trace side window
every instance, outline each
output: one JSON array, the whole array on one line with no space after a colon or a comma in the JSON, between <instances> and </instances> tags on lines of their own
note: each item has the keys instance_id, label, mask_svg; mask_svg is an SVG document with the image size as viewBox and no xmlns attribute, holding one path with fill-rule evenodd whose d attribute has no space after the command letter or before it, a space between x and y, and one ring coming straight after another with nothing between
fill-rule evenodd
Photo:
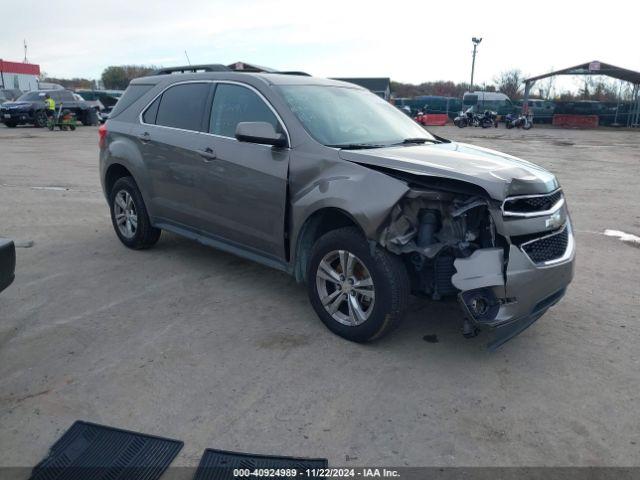
<instances>
[{"instance_id":1,"label":"side window","mask_svg":"<svg viewBox=\"0 0 640 480\"><path fill-rule=\"evenodd\" d=\"M155 124L159 125L195 131L201 131L202 120L205 108L206 100L209 92L210 84L206 83L188 83L174 86L165 91L162 96L157 112Z\"/></svg>"},{"instance_id":2,"label":"side window","mask_svg":"<svg viewBox=\"0 0 640 480\"><path fill-rule=\"evenodd\" d=\"M281 130L276 116L259 96L248 88L238 85L220 83L216 88L210 120L209 132L218 135L234 138L237 124L241 122L254 122L261 121L271 123L277 131Z\"/></svg>"},{"instance_id":3,"label":"side window","mask_svg":"<svg viewBox=\"0 0 640 480\"><path fill-rule=\"evenodd\" d=\"M62 99L59 91L50 91L48 92L51 98L57 103L61 101L62 101Z\"/></svg>"},{"instance_id":4,"label":"side window","mask_svg":"<svg viewBox=\"0 0 640 480\"><path fill-rule=\"evenodd\" d=\"M162 94L144 111L142 118L144 123L151 124L155 124L159 106L162 98Z\"/></svg>"}]
</instances>

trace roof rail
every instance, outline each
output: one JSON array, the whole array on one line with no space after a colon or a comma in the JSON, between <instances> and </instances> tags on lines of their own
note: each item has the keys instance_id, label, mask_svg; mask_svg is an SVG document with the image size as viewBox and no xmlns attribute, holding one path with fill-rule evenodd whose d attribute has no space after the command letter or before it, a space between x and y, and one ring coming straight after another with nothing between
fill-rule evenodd
<instances>
[{"instance_id":1,"label":"roof rail","mask_svg":"<svg viewBox=\"0 0 640 480\"><path fill-rule=\"evenodd\" d=\"M175 73L185 73L208 72L215 72L230 71L230 69L224 65L220 64L207 64L203 65L192 65L172 67L162 68L157 70L152 73L152 75L163 75Z\"/></svg>"}]
</instances>

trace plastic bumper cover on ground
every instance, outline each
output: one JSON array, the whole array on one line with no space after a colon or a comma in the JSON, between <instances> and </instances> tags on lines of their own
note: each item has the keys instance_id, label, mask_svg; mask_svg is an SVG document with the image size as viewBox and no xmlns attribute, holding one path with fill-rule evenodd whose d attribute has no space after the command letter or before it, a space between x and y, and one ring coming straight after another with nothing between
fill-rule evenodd
<instances>
[{"instance_id":1,"label":"plastic bumper cover on ground","mask_svg":"<svg viewBox=\"0 0 640 480\"><path fill-rule=\"evenodd\" d=\"M15 275L15 264L16 260L14 243L10 240L0 238L0 292L9 286L13 282Z\"/></svg>"}]
</instances>

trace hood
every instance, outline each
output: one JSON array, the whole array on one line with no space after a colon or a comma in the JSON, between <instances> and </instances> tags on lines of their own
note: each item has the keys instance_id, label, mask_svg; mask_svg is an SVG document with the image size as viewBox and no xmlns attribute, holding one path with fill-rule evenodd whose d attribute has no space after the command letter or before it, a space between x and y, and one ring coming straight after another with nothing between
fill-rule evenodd
<instances>
[{"instance_id":1,"label":"hood","mask_svg":"<svg viewBox=\"0 0 640 480\"><path fill-rule=\"evenodd\" d=\"M41 102L24 101L16 102L10 101L12 102L6 102L2 104L2 108L27 108L32 106L37 103L43 103Z\"/></svg>"},{"instance_id":2,"label":"hood","mask_svg":"<svg viewBox=\"0 0 640 480\"><path fill-rule=\"evenodd\" d=\"M446 143L391 147L362 150L340 150L340 158L364 165L377 166L401 171L417 175L453 179L476 185L482 188L493 198L501 201L509 196L542 193L548 193L558 188L558 183L554 175L541 167L513 156L492 150L463 143Z\"/></svg>"}]
</instances>

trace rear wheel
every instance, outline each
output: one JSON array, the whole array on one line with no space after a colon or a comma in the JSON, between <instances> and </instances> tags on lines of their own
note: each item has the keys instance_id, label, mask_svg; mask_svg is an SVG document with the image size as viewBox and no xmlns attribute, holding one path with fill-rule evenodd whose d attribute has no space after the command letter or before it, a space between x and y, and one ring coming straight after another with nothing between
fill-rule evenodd
<instances>
[{"instance_id":1,"label":"rear wheel","mask_svg":"<svg viewBox=\"0 0 640 480\"><path fill-rule=\"evenodd\" d=\"M10 128L15 128L17 125L17 123L15 122L6 122L5 125Z\"/></svg>"},{"instance_id":2,"label":"rear wheel","mask_svg":"<svg viewBox=\"0 0 640 480\"><path fill-rule=\"evenodd\" d=\"M307 273L307 282L308 294L312 305L319 317L331 331L349 340L357 342L366 342L381 338L395 328L402 318L406 309L410 289L408 275L400 258L377 246L372 250L360 231L352 226L331 231L320 238L313 247Z\"/></svg>"},{"instance_id":3,"label":"rear wheel","mask_svg":"<svg viewBox=\"0 0 640 480\"><path fill-rule=\"evenodd\" d=\"M116 181L111 191L110 202L112 223L117 236L124 245L133 249L144 249L153 246L160 237L162 230L152 227L141 193L132 177L123 177Z\"/></svg>"}]
</instances>

